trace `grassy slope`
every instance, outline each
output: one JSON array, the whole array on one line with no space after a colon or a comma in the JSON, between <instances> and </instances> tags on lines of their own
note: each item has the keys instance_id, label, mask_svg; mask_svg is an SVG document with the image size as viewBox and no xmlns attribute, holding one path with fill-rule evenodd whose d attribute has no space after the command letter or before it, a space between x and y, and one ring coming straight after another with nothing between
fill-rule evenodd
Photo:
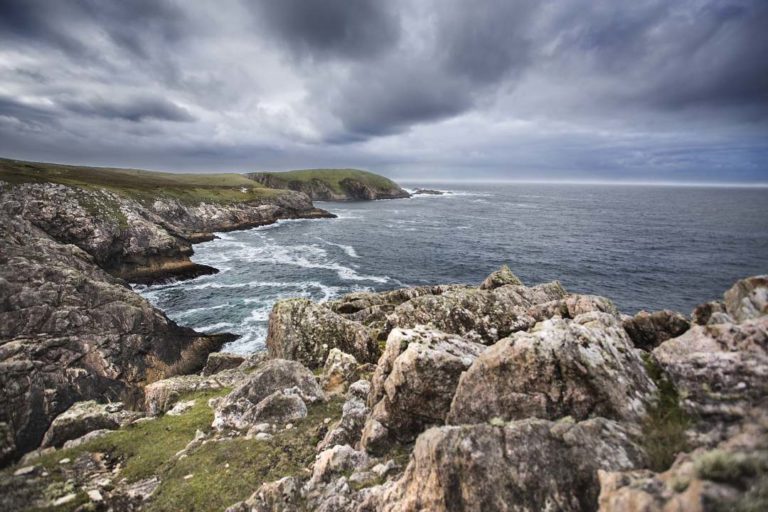
<instances>
[{"instance_id":1,"label":"grassy slope","mask_svg":"<svg viewBox=\"0 0 768 512\"><path fill-rule=\"evenodd\" d=\"M307 417L294 422L294 429L277 431L271 441L259 441L242 437L216 442L209 442L190 451L187 457L179 460L173 456L193 439L197 430L210 433L213 413L207 402L211 398L225 395L230 390L223 390L193 393L183 398L195 400L195 406L179 416L163 416L150 422L135 424L88 442L76 448L58 450L37 460L51 476L43 482L51 489L64 486L67 479L65 472L68 466L59 462L66 458L74 465L76 458L85 453L101 453L110 460L120 461L123 466L118 478L126 478L129 483L155 476L159 476L162 482L146 506L147 510L159 512L183 510L218 511L251 495L262 483L273 481L288 475L301 474L315 459L315 446L322 437L325 418L340 419L343 401L337 399L309 406ZM88 500L84 491L79 490L77 500L54 510L70 511ZM0 478L6 478L19 466L15 466L0 472ZM56 495L77 491L73 489L60 492Z\"/></svg>"},{"instance_id":2,"label":"grassy slope","mask_svg":"<svg viewBox=\"0 0 768 512\"><path fill-rule=\"evenodd\" d=\"M222 203L242 202L272 197L282 192L267 188L241 174L181 174L125 169L74 166L0 159L0 179L13 184L33 182L50 182L90 189L106 189L128 197L142 201L149 201L162 197L174 198L188 204L196 204L202 201Z\"/></svg>"},{"instance_id":3,"label":"grassy slope","mask_svg":"<svg viewBox=\"0 0 768 512\"><path fill-rule=\"evenodd\" d=\"M396 183L382 176L366 171L354 169L308 169L291 171L256 173L257 174L267 174L286 183L293 181L306 182L316 179L324 182L336 193L345 193L340 182L347 178L352 178L379 189L398 189L399 187Z\"/></svg>"}]
</instances>

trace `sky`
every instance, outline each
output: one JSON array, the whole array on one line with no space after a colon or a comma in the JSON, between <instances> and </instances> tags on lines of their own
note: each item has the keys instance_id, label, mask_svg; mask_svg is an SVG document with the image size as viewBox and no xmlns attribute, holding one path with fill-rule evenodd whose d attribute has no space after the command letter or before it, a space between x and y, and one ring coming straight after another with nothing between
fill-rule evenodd
<instances>
[{"instance_id":1,"label":"sky","mask_svg":"<svg viewBox=\"0 0 768 512\"><path fill-rule=\"evenodd\" d=\"M243 171L320 167L359 167L403 179L579 180L768 183L768 0L197 0L0 0L0 156L40 161L184 171Z\"/></svg>"}]
</instances>

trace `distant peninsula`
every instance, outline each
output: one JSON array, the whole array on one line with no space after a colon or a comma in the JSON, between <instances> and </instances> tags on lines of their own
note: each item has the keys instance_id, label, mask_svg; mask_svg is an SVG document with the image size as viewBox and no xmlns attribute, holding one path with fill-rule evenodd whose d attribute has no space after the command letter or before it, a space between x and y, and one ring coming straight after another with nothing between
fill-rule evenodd
<instances>
[{"instance_id":1,"label":"distant peninsula","mask_svg":"<svg viewBox=\"0 0 768 512\"><path fill-rule=\"evenodd\" d=\"M271 189L286 189L305 193L314 201L351 201L408 198L410 194L390 179L367 171L352 169L307 169L294 171L278 172L262 172L248 174L248 177Z\"/></svg>"}]
</instances>

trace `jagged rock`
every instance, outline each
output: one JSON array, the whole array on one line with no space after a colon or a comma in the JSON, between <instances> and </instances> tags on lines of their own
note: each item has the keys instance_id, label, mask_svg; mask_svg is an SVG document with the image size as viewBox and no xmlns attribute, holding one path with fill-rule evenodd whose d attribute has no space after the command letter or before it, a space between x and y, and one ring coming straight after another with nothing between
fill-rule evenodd
<instances>
[{"instance_id":1,"label":"jagged rock","mask_svg":"<svg viewBox=\"0 0 768 512\"><path fill-rule=\"evenodd\" d=\"M332 426L317 447L318 452L323 451L336 445L342 445L346 444L353 446L359 441L367 416L370 411L365 402L367 398L370 388L370 384L366 381L361 380L353 384L350 388L345 402L342 408L342 416L340 420Z\"/></svg>"},{"instance_id":2,"label":"jagged rock","mask_svg":"<svg viewBox=\"0 0 768 512\"><path fill-rule=\"evenodd\" d=\"M92 431L101 429L114 430L142 416L143 414L124 410L122 403L100 404L94 401L77 402L66 411L55 418L43 438L42 447L47 447L51 446L60 447L67 441L76 439Z\"/></svg>"},{"instance_id":3,"label":"jagged rock","mask_svg":"<svg viewBox=\"0 0 768 512\"><path fill-rule=\"evenodd\" d=\"M294 361L276 359L265 362L238 387L216 404L213 426L218 429L232 428L237 429L246 429L253 424L267 421L271 418L280 419L280 407L288 407L287 416L303 417L307 413L305 404L325 399L323 392L312 373L302 365ZM303 414L296 416L301 413L303 405ZM297 402L302 402L301 407ZM269 399L262 404L265 399Z\"/></svg>"},{"instance_id":4,"label":"jagged rock","mask_svg":"<svg viewBox=\"0 0 768 512\"><path fill-rule=\"evenodd\" d=\"M310 480L307 485L311 488L330 481L334 477L346 472L351 472L367 465L369 459L366 453L361 451L357 451L348 445L336 445L320 453L313 467L313 472Z\"/></svg>"},{"instance_id":5,"label":"jagged rock","mask_svg":"<svg viewBox=\"0 0 768 512\"><path fill-rule=\"evenodd\" d=\"M690 453L679 456L669 470L659 473L646 470L619 472L599 471L601 489L599 503L601 512L655 512L721 510L768 510L768 495L765 491L768 487L768 416L763 409L740 426L740 431L715 449L698 449Z\"/></svg>"},{"instance_id":6,"label":"jagged rock","mask_svg":"<svg viewBox=\"0 0 768 512\"><path fill-rule=\"evenodd\" d=\"M270 314L268 335L266 342L268 351L271 357L295 360L313 369L322 367L326 360L331 349L336 348L355 357L358 362L375 362L378 356L378 347L370 332L360 324L346 319L327 308L304 299L291 299L276 303Z\"/></svg>"},{"instance_id":7,"label":"jagged rock","mask_svg":"<svg viewBox=\"0 0 768 512\"><path fill-rule=\"evenodd\" d=\"M527 312L536 322L542 321L556 317L572 319L579 315L590 312L602 312L619 317L619 313L612 301L603 297L590 295L572 294L568 294L565 298L539 304L530 307Z\"/></svg>"},{"instance_id":8,"label":"jagged rock","mask_svg":"<svg viewBox=\"0 0 768 512\"><path fill-rule=\"evenodd\" d=\"M194 392L214 390L226 387L227 382L215 378L205 377L197 375L185 375L157 381L145 387L144 394L144 408L147 413L154 416L167 412L184 396Z\"/></svg>"},{"instance_id":9,"label":"jagged rock","mask_svg":"<svg viewBox=\"0 0 768 512\"><path fill-rule=\"evenodd\" d=\"M596 509L599 490L597 471L632 469L644 465L644 455L634 440L638 434L610 420L598 418L574 424L570 421L551 422L535 419L516 421L500 428L485 424L455 427L439 427L428 430L417 439L410 463L400 481L372 489L359 510L389 512L423 510L438 512L455 510L485 512L513 510L537 512L543 510L579 511Z\"/></svg>"},{"instance_id":10,"label":"jagged rock","mask_svg":"<svg viewBox=\"0 0 768 512\"><path fill-rule=\"evenodd\" d=\"M262 484L260 488L246 500L228 507L225 512L294 512L300 509L302 483L300 479L295 477L285 477L279 480Z\"/></svg>"},{"instance_id":11,"label":"jagged rock","mask_svg":"<svg viewBox=\"0 0 768 512\"><path fill-rule=\"evenodd\" d=\"M691 313L691 323L695 325L706 325L710 323L733 323L734 321L726 312L724 303L717 301L712 301L697 305Z\"/></svg>"},{"instance_id":12,"label":"jagged rock","mask_svg":"<svg viewBox=\"0 0 768 512\"><path fill-rule=\"evenodd\" d=\"M724 303L726 312L738 322L742 322L768 315L768 275L759 275L740 280L731 287L724 295Z\"/></svg>"},{"instance_id":13,"label":"jagged rock","mask_svg":"<svg viewBox=\"0 0 768 512\"><path fill-rule=\"evenodd\" d=\"M630 317L624 320L623 326L636 347L646 350L651 350L666 340L682 335L690 327L690 323L682 314L669 310L664 310L651 313L644 311L637 313L634 317Z\"/></svg>"},{"instance_id":14,"label":"jagged rock","mask_svg":"<svg viewBox=\"0 0 768 512\"><path fill-rule=\"evenodd\" d=\"M202 376L208 376L216 374L224 370L236 368L242 364L246 359L242 356L230 353L214 352L209 354L206 364L202 372Z\"/></svg>"},{"instance_id":15,"label":"jagged rock","mask_svg":"<svg viewBox=\"0 0 768 512\"><path fill-rule=\"evenodd\" d=\"M484 351L460 379L448 418L451 424L487 422L494 418L505 420L533 417L549 419L571 416L578 420L599 416L621 420L639 421L645 412L646 401L652 398L656 388L646 372L641 359L615 316L605 313L593 312L580 315L571 320L557 318L539 323L529 332L516 333Z\"/></svg>"},{"instance_id":16,"label":"jagged rock","mask_svg":"<svg viewBox=\"0 0 768 512\"><path fill-rule=\"evenodd\" d=\"M334 347L329 353L324 366L323 373L323 387L326 392L333 394L343 393L350 382L354 381L357 375L358 362L354 357L341 351Z\"/></svg>"},{"instance_id":17,"label":"jagged rock","mask_svg":"<svg viewBox=\"0 0 768 512\"><path fill-rule=\"evenodd\" d=\"M666 341L654 350L653 354L677 388L683 398L682 407L697 420L694 444L712 445L726 436L729 426L738 423L754 407L768 396L768 315L759 318L747 320L740 324L720 324L696 325L680 337Z\"/></svg>"},{"instance_id":18,"label":"jagged rock","mask_svg":"<svg viewBox=\"0 0 768 512\"><path fill-rule=\"evenodd\" d=\"M509 285L489 290L455 288L438 295L425 295L415 298L396 307L392 314L387 316L387 332L393 328L412 328L422 324L450 334L457 334L474 341L491 344L512 333L532 327L537 321L527 312L531 307L566 297L566 292L558 282L529 287Z\"/></svg>"},{"instance_id":19,"label":"jagged rock","mask_svg":"<svg viewBox=\"0 0 768 512\"><path fill-rule=\"evenodd\" d=\"M481 283L480 288L482 290L488 290L500 287L506 285L523 285L522 281L513 273L507 265L503 265L500 269L492 273Z\"/></svg>"},{"instance_id":20,"label":"jagged rock","mask_svg":"<svg viewBox=\"0 0 768 512\"><path fill-rule=\"evenodd\" d=\"M385 351L374 376L373 387L369 400L372 410L362 434L361 446L373 453L382 451L392 438L405 442L411 441L427 426L444 423L461 373L469 367L485 347L479 344L465 340L457 336L421 328L407 330L397 329L390 333Z\"/></svg>"}]
</instances>

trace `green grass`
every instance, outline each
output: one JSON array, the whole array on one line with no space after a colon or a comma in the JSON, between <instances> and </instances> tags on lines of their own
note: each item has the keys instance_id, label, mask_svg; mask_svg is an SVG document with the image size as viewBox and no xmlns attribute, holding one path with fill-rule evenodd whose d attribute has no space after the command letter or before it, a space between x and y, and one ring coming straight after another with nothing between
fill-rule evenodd
<instances>
[{"instance_id":1,"label":"green grass","mask_svg":"<svg viewBox=\"0 0 768 512\"><path fill-rule=\"evenodd\" d=\"M667 470L674 461L678 453L687 451L688 445L685 433L692 423L690 416L680 407L680 399L678 391L655 360L648 354L644 359L646 370L657 386L658 394L656 402L649 406L646 417L642 423L643 437L643 445L649 459L649 468L658 472Z\"/></svg>"},{"instance_id":2,"label":"green grass","mask_svg":"<svg viewBox=\"0 0 768 512\"><path fill-rule=\"evenodd\" d=\"M342 194L345 191L341 183L344 179L351 178L380 189L398 189L399 187L396 183L382 176L366 171L354 169L305 169L292 171L255 173L253 174L265 174L283 183L287 186L289 182L310 182L313 180L318 180L323 182L329 186L334 192Z\"/></svg>"},{"instance_id":3,"label":"green grass","mask_svg":"<svg viewBox=\"0 0 768 512\"><path fill-rule=\"evenodd\" d=\"M270 441L247 440L242 437L224 441L210 442L192 451L189 456L165 468L160 475L162 482L148 505L148 510L158 512L184 510L206 511L221 510L234 503L246 499L263 483L273 481L286 476L303 474L305 468L315 462L315 447L324 434L324 418L329 417L336 421L341 415L342 400L336 399L329 402L310 406L307 417L294 422L294 428L277 432ZM184 477L191 474L191 478L185 480Z\"/></svg>"},{"instance_id":4,"label":"green grass","mask_svg":"<svg viewBox=\"0 0 768 512\"><path fill-rule=\"evenodd\" d=\"M160 197L176 199L186 204L197 204L201 202L227 203L244 202L273 197L283 192L267 188L241 174L230 173L212 174L190 174L155 172L143 170L74 166L4 159L0 159L0 179L12 184L27 183L56 183L88 189L105 189L142 202L153 201Z\"/></svg>"}]
</instances>

